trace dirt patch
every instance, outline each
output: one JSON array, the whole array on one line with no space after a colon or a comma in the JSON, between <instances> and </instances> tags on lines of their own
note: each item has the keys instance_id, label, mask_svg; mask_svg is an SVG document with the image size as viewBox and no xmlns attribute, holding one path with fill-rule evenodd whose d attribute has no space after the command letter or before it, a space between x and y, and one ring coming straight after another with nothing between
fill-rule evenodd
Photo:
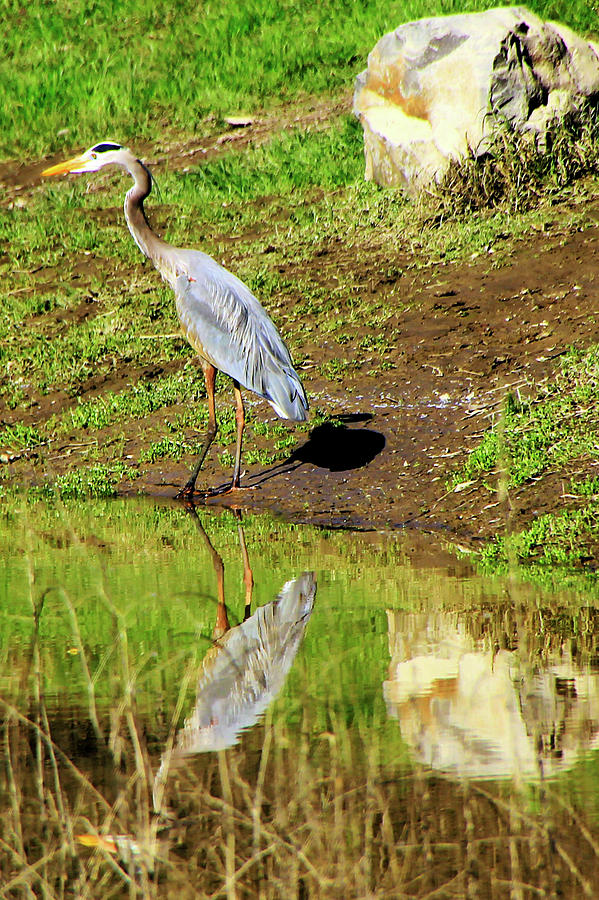
<instances>
[{"instance_id":1,"label":"dirt patch","mask_svg":"<svg viewBox=\"0 0 599 900\"><path fill-rule=\"evenodd\" d=\"M352 92L344 92L333 97L308 98L275 110L269 114L241 117L224 122L216 117L204 121L201 129L210 133L199 138L187 136L183 139L166 140L160 145L141 142L136 143L135 150L151 167L167 165L173 170L182 170L234 150L240 151L250 144L256 146L270 139L272 135L285 129L301 127L315 130L328 127L332 119L351 109ZM23 205L28 192L42 181L41 172L47 167L85 150L82 146L73 146L52 157L34 162L17 162L10 160L0 163L0 184L3 190L0 196L0 206L9 207ZM112 210L96 214L100 220L105 216L108 221L112 221Z\"/></svg>"},{"instance_id":2,"label":"dirt patch","mask_svg":"<svg viewBox=\"0 0 599 900\"><path fill-rule=\"evenodd\" d=\"M563 505L563 484L551 476L534 483L534 490L520 489L509 499L507 513L493 493L479 489L447 493L445 477L462 463L497 413L508 390L526 393L532 380L550 376L560 355L571 345L583 348L597 340L599 227L591 227L582 232L556 229L513 243L510 263L493 269L492 255L469 264L436 265L416 272L402 269L403 259L386 259L384 265L398 269L396 278L379 274L384 261L374 258L370 272L356 273L370 280L370 291L384 304L390 289L399 290L406 308L384 326L393 334L394 345L384 358L393 367L383 374L369 375L368 365L381 362L375 353L357 353L354 348L368 330L357 331L351 343L340 347L324 341L304 342L309 362L303 373L312 404L339 416L339 427L319 426L285 463L265 471L248 466L245 482L251 489L229 497L208 499L208 503L229 503L272 510L291 519L337 527L442 529L464 540L489 537L505 526L506 516L522 525L541 512L554 511ZM185 466L161 466L148 473L134 488L166 496L185 481ZM346 248L332 244L311 263L323 277L355 263ZM353 355L359 368L346 371L338 381L317 376L310 364ZM209 459L199 483L213 486L222 476L221 468ZM269 406L260 404L261 414L271 419ZM599 203L591 211L599 215Z\"/></svg>"},{"instance_id":3,"label":"dirt patch","mask_svg":"<svg viewBox=\"0 0 599 900\"><path fill-rule=\"evenodd\" d=\"M514 493L503 507L492 492L482 489L447 492L446 476L462 464L500 408L507 390L527 392L531 381L550 376L561 354L572 345L583 348L597 341L599 226L563 228L563 209L555 208L543 229L515 242L506 234L503 251L510 250L507 264L495 265L497 247L469 263L432 263L416 269L410 253L375 249L369 258L358 260L353 249L338 241L323 242L309 261L283 263L280 271L288 282L309 278L333 289L340 274L347 272L377 310L396 310L383 326L366 323L348 330L343 344L320 334L305 320L301 338L302 373L312 406L338 417L336 425L316 426L287 461L267 469L247 465L243 491L205 502L270 510L294 520L338 527L442 530L463 541L484 539L505 527L506 517L522 526L541 511L555 511L563 505L563 484L552 475ZM201 142L164 145L153 160L178 168L236 145L259 141L301 117L296 109L217 134ZM127 491L172 497L186 479L190 461L151 466ZM18 202L19 194L35 185L46 161L27 168L0 166L6 204ZM152 375L152 366L138 372L125 363L81 388L81 394L115 390L138 378ZM59 393L38 401L20 419L32 425L75 400ZM316 128L349 104L347 96L304 109L302 121ZM295 322L302 295L292 289L284 298L277 298L272 315L285 334L285 322ZM92 296L68 313L51 313L43 327L64 327L65 321L95 315ZM198 485L215 486L224 476L215 451L207 460ZM73 453L67 443L53 450L52 469L57 475L73 466ZM132 428L122 449L125 456L136 460L148 439ZM31 478L31 461L19 458L11 463L15 479ZM271 408L261 401L256 404L257 417L275 421ZM585 207L586 221L599 221L599 201ZM16 420L20 411L0 411L4 423ZM48 270L40 280L51 283L58 273ZM76 275L86 278L85 260L81 261ZM232 402L232 396L221 394L219 403ZM341 359L345 363L336 373L333 363ZM384 338L384 350L377 349L377 338Z\"/></svg>"}]
</instances>

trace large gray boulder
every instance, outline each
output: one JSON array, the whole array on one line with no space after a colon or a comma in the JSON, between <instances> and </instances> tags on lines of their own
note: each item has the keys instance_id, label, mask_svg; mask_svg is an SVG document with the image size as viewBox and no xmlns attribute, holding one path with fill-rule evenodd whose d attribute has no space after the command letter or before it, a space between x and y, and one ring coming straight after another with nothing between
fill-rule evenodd
<instances>
[{"instance_id":1,"label":"large gray boulder","mask_svg":"<svg viewBox=\"0 0 599 900\"><path fill-rule=\"evenodd\" d=\"M368 57L368 68L356 78L353 109L363 126L367 178L386 185L403 185L413 192L441 178L453 161L470 151L477 155L485 151L493 131L507 122L521 132L530 132L541 143L548 126L572 111L579 110L585 101L599 101L599 47L582 39L566 26L543 21L525 7L504 7L478 13L423 19L405 24L381 38Z\"/></svg>"}]
</instances>

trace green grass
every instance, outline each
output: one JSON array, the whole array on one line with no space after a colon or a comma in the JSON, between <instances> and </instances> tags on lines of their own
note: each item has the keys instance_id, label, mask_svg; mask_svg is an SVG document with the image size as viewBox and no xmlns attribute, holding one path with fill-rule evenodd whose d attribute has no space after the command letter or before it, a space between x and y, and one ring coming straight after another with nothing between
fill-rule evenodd
<instances>
[{"instance_id":1,"label":"green grass","mask_svg":"<svg viewBox=\"0 0 599 900\"><path fill-rule=\"evenodd\" d=\"M198 412L197 401L205 396L202 377L195 366L190 365L177 374L140 382L118 392L107 391L92 399L79 400L76 405L58 416L52 416L38 427L23 425L19 422L4 426L0 431L0 446L10 451L34 447L44 441L51 440L79 431L85 433L144 418L160 409L184 403L194 404L187 419ZM178 424L183 424L180 414ZM186 421L188 427L192 422ZM202 417L200 424L205 423Z\"/></svg>"},{"instance_id":2,"label":"green grass","mask_svg":"<svg viewBox=\"0 0 599 900\"><path fill-rule=\"evenodd\" d=\"M75 408L71 409L65 416L58 432L73 429L99 429L126 419L137 419L142 418L163 407L186 403L196 402L206 396L201 371L192 366L188 366L180 373L137 383L128 390L117 393L109 392L91 400L80 400Z\"/></svg>"},{"instance_id":3,"label":"green grass","mask_svg":"<svg viewBox=\"0 0 599 900\"><path fill-rule=\"evenodd\" d=\"M362 175L362 128L354 117L345 116L339 120L335 129L320 131L291 130L275 137L267 143L249 149L247 153L231 153L207 165L200 166L177 179L185 185L185 191L193 191L196 204L234 199L253 200L269 195L286 196L297 190L305 190L315 186L331 189L345 186L356 181Z\"/></svg>"},{"instance_id":4,"label":"green grass","mask_svg":"<svg viewBox=\"0 0 599 900\"><path fill-rule=\"evenodd\" d=\"M24 153L41 155L66 145L88 144L104 136L128 141L133 137L159 141L166 131L204 131L212 125L209 116L246 112L287 101L307 93L319 94L351 85L355 74L365 67L366 55L381 35L405 21L424 16L484 9L494 5L486 0L462 3L457 0L443 0L435 5L418 0L393 5L377 0L365 4L330 0L317 4L296 4L286 0L195 4L185 0L170 8L158 7L147 0L129 0L124 4L109 0L93 3L75 0L59 11L42 0L34 0L24 6L12 0L4 0L0 44L0 154L9 157ZM585 34L597 28L595 13L586 2L535 0L529 5L542 16L561 20Z\"/></svg>"},{"instance_id":5,"label":"green grass","mask_svg":"<svg viewBox=\"0 0 599 900\"><path fill-rule=\"evenodd\" d=\"M563 359L561 368L554 378L541 385L531 398L519 400L509 394L503 410L492 429L487 433L478 447L471 452L465 466L451 478L449 486L454 487L461 483L482 477L501 467L506 473L508 487L517 487L550 470L563 467L574 460L584 457L591 459L597 458L599 451L599 344L584 352L572 351Z\"/></svg>"},{"instance_id":6,"label":"green grass","mask_svg":"<svg viewBox=\"0 0 599 900\"><path fill-rule=\"evenodd\" d=\"M557 474L561 477L563 510L537 517L529 527L517 533L500 534L483 549L479 556L483 564L504 571L519 562L535 569L551 566L596 567L596 550L599 545L599 477L589 476L582 479L569 473L594 465L599 457L599 344L583 352L573 350L565 356L555 377L540 385L530 398L517 400L510 394L496 423L470 455L464 467L454 474L448 483L450 490L476 486L507 493L535 482L542 486L544 477Z\"/></svg>"},{"instance_id":7,"label":"green grass","mask_svg":"<svg viewBox=\"0 0 599 900\"><path fill-rule=\"evenodd\" d=\"M570 488L571 492L578 496L597 500L599 496L599 476L587 478L581 481L572 481Z\"/></svg>"},{"instance_id":8,"label":"green grass","mask_svg":"<svg viewBox=\"0 0 599 900\"><path fill-rule=\"evenodd\" d=\"M193 445L188 441L167 436L159 440L152 442L149 446L140 453L139 460L140 464L148 463L152 464L163 458L167 458L171 460L179 460L182 456L193 453Z\"/></svg>"},{"instance_id":9,"label":"green grass","mask_svg":"<svg viewBox=\"0 0 599 900\"><path fill-rule=\"evenodd\" d=\"M62 500L73 499L103 499L112 497L116 495L116 486L126 472L126 467L121 464L110 467L99 465L74 471L58 477L49 489L42 489L42 493L46 495L58 495Z\"/></svg>"},{"instance_id":10,"label":"green grass","mask_svg":"<svg viewBox=\"0 0 599 900\"><path fill-rule=\"evenodd\" d=\"M63 475L58 475L50 481L39 483L30 488L29 495L31 499L40 498L47 500L100 500L112 498L117 495L117 485L132 472L126 465L119 460L109 465L103 463L94 465L84 464ZM0 497L11 502L20 493L18 485L4 481L0 483Z\"/></svg>"},{"instance_id":11,"label":"green grass","mask_svg":"<svg viewBox=\"0 0 599 900\"><path fill-rule=\"evenodd\" d=\"M66 435L93 433L102 429L111 429L120 424L143 420L157 411L164 411L164 420L159 427L168 432L164 437L150 443L140 454L138 464L154 463L163 458L178 460L183 456L196 454L198 442L207 425L208 417L203 379L197 366L189 365L176 374L141 382L119 392L108 391L92 399L78 401L77 405L45 421L39 428L15 422L0 429L0 451L8 455L35 448L41 444L59 440ZM129 471L124 467L111 467L105 478L101 466L82 476L79 471L54 482L59 495L64 497L79 496L103 497L113 495L118 475L124 476ZM288 455L298 439L284 427L255 420L249 407L246 411L247 435L255 434L271 442L273 452L267 453L263 450L250 450L243 456L247 463L269 464ZM227 447L237 438L234 406L221 403L218 410L217 446ZM173 413L170 408L187 406L184 412ZM198 436L194 439L188 436L193 429Z\"/></svg>"},{"instance_id":12,"label":"green grass","mask_svg":"<svg viewBox=\"0 0 599 900\"><path fill-rule=\"evenodd\" d=\"M22 424L18 421L13 424L6 426L0 430L0 447L6 451L14 451L37 446L43 442L44 438L37 427Z\"/></svg>"}]
</instances>

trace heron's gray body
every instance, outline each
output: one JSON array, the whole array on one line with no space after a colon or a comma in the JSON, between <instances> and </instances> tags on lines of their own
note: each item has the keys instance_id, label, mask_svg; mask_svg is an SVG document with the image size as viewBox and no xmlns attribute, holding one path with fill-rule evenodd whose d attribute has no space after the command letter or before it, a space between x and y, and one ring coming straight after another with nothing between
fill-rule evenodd
<instances>
[{"instance_id":1,"label":"heron's gray body","mask_svg":"<svg viewBox=\"0 0 599 900\"><path fill-rule=\"evenodd\" d=\"M129 230L142 252L151 259L163 278L175 292L177 314L186 338L203 360L270 402L280 417L303 422L307 417L308 404L305 392L293 365L289 352L272 321L258 300L244 283L212 258L201 251L174 247L153 233L147 225L142 206L140 215L137 181L125 199L124 211ZM147 174L148 182L142 189L144 194L152 184L149 172L136 159L138 179Z\"/></svg>"},{"instance_id":2,"label":"heron's gray body","mask_svg":"<svg viewBox=\"0 0 599 900\"><path fill-rule=\"evenodd\" d=\"M275 326L259 302L246 285L213 259L200 251L188 250L177 250L176 257L178 272L170 283L175 293L177 314L185 335L200 357L269 402L280 417L296 421L306 420L308 406L304 389L294 369L290 355Z\"/></svg>"}]
</instances>

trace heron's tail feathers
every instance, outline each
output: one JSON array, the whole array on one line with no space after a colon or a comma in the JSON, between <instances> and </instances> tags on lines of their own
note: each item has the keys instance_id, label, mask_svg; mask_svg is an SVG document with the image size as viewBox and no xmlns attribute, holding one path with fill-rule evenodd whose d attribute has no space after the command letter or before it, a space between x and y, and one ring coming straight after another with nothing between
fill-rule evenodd
<instances>
[{"instance_id":1,"label":"heron's tail feathers","mask_svg":"<svg viewBox=\"0 0 599 900\"><path fill-rule=\"evenodd\" d=\"M307 420L309 407L306 394L297 374L294 369L286 369L271 373L264 386L263 396L267 399L277 414L282 418L298 422Z\"/></svg>"}]
</instances>

